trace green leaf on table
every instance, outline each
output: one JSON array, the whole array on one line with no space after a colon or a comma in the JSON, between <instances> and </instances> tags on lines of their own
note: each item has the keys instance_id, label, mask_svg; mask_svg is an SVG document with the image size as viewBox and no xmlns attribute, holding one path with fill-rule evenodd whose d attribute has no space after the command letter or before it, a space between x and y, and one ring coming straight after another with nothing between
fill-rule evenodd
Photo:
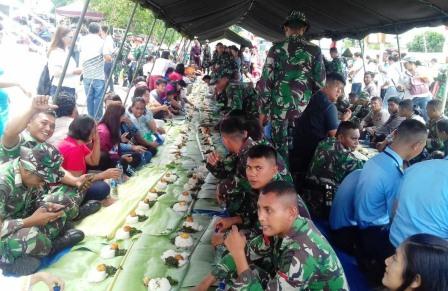
<instances>
[{"instance_id":1,"label":"green leaf on table","mask_svg":"<svg viewBox=\"0 0 448 291\"><path fill-rule=\"evenodd\" d=\"M178 268L179 266L179 261L174 257L169 257L165 259L165 264L170 267L173 267Z\"/></svg>"},{"instance_id":2,"label":"green leaf on table","mask_svg":"<svg viewBox=\"0 0 448 291\"><path fill-rule=\"evenodd\" d=\"M171 286L175 286L178 285L178 281L169 276L166 277L166 278L169 282Z\"/></svg>"},{"instance_id":3,"label":"green leaf on table","mask_svg":"<svg viewBox=\"0 0 448 291\"><path fill-rule=\"evenodd\" d=\"M138 221L141 222L142 222L148 219L148 216L144 215L138 215Z\"/></svg>"},{"instance_id":4,"label":"green leaf on table","mask_svg":"<svg viewBox=\"0 0 448 291\"><path fill-rule=\"evenodd\" d=\"M94 251L86 247L78 247L80 248L72 249L72 251L85 251L94 252Z\"/></svg>"},{"instance_id":5,"label":"green leaf on table","mask_svg":"<svg viewBox=\"0 0 448 291\"><path fill-rule=\"evenodd\" d=\"M126 254L127 250L128 249L118 249L117 251L116 249L115 256L124 256Z\"/></svg>"}]
</instances>

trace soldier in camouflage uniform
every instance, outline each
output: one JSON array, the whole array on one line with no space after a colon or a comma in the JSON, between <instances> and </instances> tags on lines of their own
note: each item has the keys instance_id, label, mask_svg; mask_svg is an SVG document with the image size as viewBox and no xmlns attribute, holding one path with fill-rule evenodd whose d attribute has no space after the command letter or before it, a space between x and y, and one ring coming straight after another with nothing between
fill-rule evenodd
<instances>
[{"instance_id":1,"label":"soldier in camouflage uniform","mask_svg":"<svg viewBox=\"0 0 448 291\"><path fill-rule=\"evenodd\" d=\"M357 169L361 169L368 158L355 150L359 144L359 139L360 133L357 125L352 122L341 122L337 131L336 138L329 137L319 143L317 147L306 175L306 185L304 190L303 197L310 209L313 217L318 217L325 218L328 216L333 197L331 194L334 194L342 181L348 174Z\"/></svg>"},{"instance_id":2,"label":"soldier in camouflage uniform","mask_svg":"<svg viewBox=\"0 0 448 291\"><path fill-rule=\"evenodd\" d=\"M248 149L245 154L246 162L244 181L242 177L232 180L227 184L220 184L220 187L227 188L226 190L220 189L220 191L227 191L226 195L232 199L231 209L232 217L220 219L217 223L218 228L222 228L222 230L227 230L231 225L236 224L240 225L245 229L251 229L256 232L257 216L257 207L256 202L258 199L259 191L271 181L282 181L289 180L288 177L280 174L277 160L279 156L273 147L264 143L255 144ZM299 212L302 217L310 218L308 210L302 199L298 195L298 203Z\"/></svg>"},{"instance_id":3,"label":"soldier in camouflage uniform","mask_svg":"<svg viewBox=\"0 0 448 291\"><path fill-rule=\"evenodd\" d=\"M12 263L19 257L30 255L37 257L47 256L52 247L52 241L59 235L67 217L63 211L57 211L64 206L58 204L46 203L35 205L44 183L55 183L65 174L59 170L63 159L58 151L51 145L43 142L31 149L22 148L21 157L17 158L2 165L0 171L0 263Z\"/></svg>"},{"instance_id":4,"label":"soldier in camouflage uniform","mask_svg":"<svg viewBox=\"0 0 448 291\"><path fill-rule=\"evenodd\" d=\"M33 99L31 108L23 113L24 114L13 119L7 124L0 148L0 161L4 163L12 160L20 156L20 152L22 148L32 148L38 144L44 142L50 138L54 132L55 122L55 113L48 110L55 106L48 104L49 96L38 96ZM85 181L85 177L75 177L64 170L65 174L61 180L51 186L46 185L44 190L38 200L62 204L66 206L65 212L70 220L78 216L80 201L83 201L84 193L75 188L81 186ZM59 184L61 181L63 185Z\"/></svg>"},{"instance_id":5,"label":"soldier in camouflage uniform","mask_svg":"<svg viewBox=\"0 0 448 291\"><path fill-rule=\"evenodd\" d=\"M365 92L361 92L359 96L359 97L354 104L353 103L351 108L350 108L352 112L352 116L350 120L351 121L359 125L360 125L362 120L368 115L370 111L369 104L369 99L370 101L368 94Z\"/></svg>"},{"instance_id":6,"label":"soldier in camouflage uniform","mask_svg":"<svg viewBox=\"0 0 448 291\"><path fill-rule=\"evenodd\" d=\"M203 280L198 290L206 290L216 279L224 280L232 290L348 290L348 286L343 269L334 251L323 236L310 220L299 216L296 202L297 194L293 186L284 182L272 182L263 189L258 200L258 217L263 229L263 234L253 239L247 244L246 238L235 225L225 240L225 245L229 252L212 270L212 275Z\"/></svg>"},{"instance_id":7,"label":"soldier in camouflage uniform","mask_svg":"<svg viewBox=\"0 0 448 291\"><path fill-rule=\"evenodd\" d=\"M221 134L223 139L223 143L230 152L236 154L237 158L234 175L222 181L218 186L217 192L218 200L225 203L230 216L234 216L236 212L241 206L241 202L243 198L240 194L251 190L251 187L246 178L246 167L247 153L251 147L260 144L271 145L268 141L263 139L255 142L252 138L247 137L247 132L244 128L244 123L237 117L228 117L221 122ZM285 166L284 161L279 154L277 161L279 172L282 175L286 181L292 182L292 178L288 170Z\"/></svg>"},{"instance_id":8,"label":"soldier in camouflage uniform","mask_svg":"<svg viewBox=\"0 0 448 291\"><path fill-rule=\"evenodd\" d=\"M295 113L300 112L306 107L312 95L322 88L325 82L325 68L323 62L323 58L319 47L305 40L303 36L309 25L304 14L297 11L293 11L288 17L284 25L285 33L287 37L285 41L274 43L268 53L264 66L262 76L258 85L258 90L261 96L261 112L260 119L262 123L267 119L272 123L272 139L276 148L286 161L288 160L287 129L289 118L296 118Z\"/></svg>"},{"instance_id":9,"label":"soldier in camouflage uniform","mask_svg":"<svg viewBox=\"0 0 448 291\"><path fill-rule=\"evenodd\" d=\"M328 74L333 73L337 73L344 77L345 80L347 76L347 72L346 67L341 57L340 58L336 48L332 48L330 49L330 53L332 60L330 61L326 61L325 59L325 63L326 73Z\"/></svg>"},{"instance_id":10,"label":"soldier in camouflage uniform","mask_svg":"<svg viewBox=\"0 0 448 291\"><path fill-rule=\"evenodd\" d=\"M209 68L211 63L211 52L209 44L209 40L206 40L206 42L204 46L203 47L203 57L202 64L204 69L204 73L207 72L207 73L209 72Z\"/></svg>"},{"instance_id":11,"label":"soldier in camouflage uniform","mask_svg":"<svg viewBox=\"0 0 448 291\"><path fill-rule=\"evenodd\" d=\"M257 93L253 87L251 83L243 83L239 82L237 83L231 82L226 89L226 96L230 99L231 103L231 109L235 109L243 111L244 115L249 118L258 118L260 113L259 106L259 98Z\"/></svg>"},{"instance_id":12,"label":"soldier in camouflage uniform","mask_svg":"<svg viewBox=\"0 0 448 291\"><path fill-rule=\"evenodd\" d=\"M442 142L438 139L436 125L438 121L442 120L446 120L447 118L443 113L443 105L442 101L437 99L432 99L434 100L429 101L427 105L427 113L429 118L427 126L429 131L428 136L427 143L427 147L426 147L429 152L438 151L443 151L444 147Z\"/></svg>"}]
</instances>

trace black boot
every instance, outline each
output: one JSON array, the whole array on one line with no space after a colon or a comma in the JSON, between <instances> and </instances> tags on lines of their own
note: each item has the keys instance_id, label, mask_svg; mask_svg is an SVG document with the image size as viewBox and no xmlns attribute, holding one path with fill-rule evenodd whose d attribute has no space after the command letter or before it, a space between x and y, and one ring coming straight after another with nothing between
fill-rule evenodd
<instances>
[{"instance_id":1,"label":"black boot","mask_svg":"<svg viewBox=\"0 0 448 291\"><path fill-rule=\"evenodd\" d=\"M78 216L74 219L72 220L77 221L81 220L84 218L94 213L95 213L101 209L101 205L100 201L94 200L89 200L83 205L79 207L79 212Z\"/></svg>"},{"instance_id":2,"label":"black boot","mask_svg":"<svg viewBox=\"0 0 448 291\"><path fill-rule=\"evenodd\" d=\"M26 276L35 273L39 268L40 264L40 260L34 257L30 256L24 256L17 258L13 263L7 264L9 263L0 263L0 269L2 269L4 274L6 275L19 276Z\"/></svg>"},{"instance_id":3,"label":"black boot","mask_svg":"<svg viewBox=\"0 0 448 291\"><path fill-rule=\"evenodd\" d=\"M49 255L53 255L66 248L71 247L82 241L84 238L84 234L82 231L75 229L72 229L68 230L60 236L53 241L53 247Z\"/></svg>"}]
</instances>

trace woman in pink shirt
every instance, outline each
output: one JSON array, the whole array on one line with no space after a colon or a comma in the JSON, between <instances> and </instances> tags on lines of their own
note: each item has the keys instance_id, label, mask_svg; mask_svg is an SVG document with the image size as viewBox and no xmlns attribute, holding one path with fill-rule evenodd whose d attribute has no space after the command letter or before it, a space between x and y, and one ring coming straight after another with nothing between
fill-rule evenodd
<instances>
[{"instance_id":1,"label":"woman in pink shirt","mask_svg":"<svg viewBox=\"0 0 448 291\"><path fill-rule=\"evenodd\" d=\"M67 137L57 146L64 159L61 166L75 176L80 176L87 173L87 166L98 166L100 158L100 140L95 121L93 118L87 115L81 115L73 120L69 127L69 131ZM94 182L86 192L84 201L93 200L98 200L102 201L103 206L108 206L114 202L113 198L108 197L110 192L110 188L108 184L103 181L106 179L117 179L121 177L122 172L114 167L95 175ZM91 144L91 149L86 145Z\"/></svg>"}]
</instances>

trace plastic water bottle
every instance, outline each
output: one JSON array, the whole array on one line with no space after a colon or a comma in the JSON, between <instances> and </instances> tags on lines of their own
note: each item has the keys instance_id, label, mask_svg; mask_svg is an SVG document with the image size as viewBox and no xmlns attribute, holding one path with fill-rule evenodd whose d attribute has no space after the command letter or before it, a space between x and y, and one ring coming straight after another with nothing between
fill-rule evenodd
<instances>
[{"instance_id":1,"label":"plastic water bottle","mask_svg":"<svg viewBox=\"0 0 448 291\"><path fill-rule=\"evenodd\" d=\"M123 172L123 167L120 161L118 161L117 164L116 168L122 171L120 172L122 173L120 178L118 179L117 180L117 184L121 184L123 180L122 178Z\"/></svg>"},{"instance_id":2,"label":"plastic water bottle","mask_svg":"<svg viewBox=\"0 0 448 291\"><path fill-rule=\"evenodd\" d=\"M225 291L226 289L226 284L225 280L220 280L218 286L219 287L215 290L218 291Z\"/></svg>"},{"instance_id":3,"label":"plastic water bottle","mask_svg":"<svg viewBox=\"0 0 448 291\"><path fill-rule=\"evenodd\" d=\"M112 196L118 196L118 188L117 181L114 179L112 179L110 183L111 190Z\"/></svg>"}]
</instances>

